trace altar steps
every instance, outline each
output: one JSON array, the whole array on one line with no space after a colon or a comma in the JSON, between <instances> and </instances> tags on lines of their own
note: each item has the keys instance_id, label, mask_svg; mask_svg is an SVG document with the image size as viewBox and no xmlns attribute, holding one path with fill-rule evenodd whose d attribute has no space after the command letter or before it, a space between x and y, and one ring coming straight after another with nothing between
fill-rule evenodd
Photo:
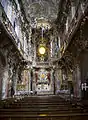
<instances>
[{"instance_id":1,"label":"altar steps","mask_svg":"<svg viewBox=\"0 0 88 120\"><path fill-rule=\"evenodd\" d=\"M76 105L69 102L71 101L67 101L63 99L58 96L29 96L31 97L27 97L16 99L18 98L12 98L2 101L2 103L0 107L0 120L80 120L84 119L87 120L88 118L88 110L86 105L86 110L83 106L79 105Z\"/></svg>"}]
</instances>

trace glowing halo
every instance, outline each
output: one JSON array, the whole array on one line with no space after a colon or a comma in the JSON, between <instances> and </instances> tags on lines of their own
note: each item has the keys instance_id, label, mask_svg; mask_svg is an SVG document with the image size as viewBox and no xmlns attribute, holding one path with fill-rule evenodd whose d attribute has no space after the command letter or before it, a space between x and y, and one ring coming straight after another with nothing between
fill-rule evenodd
<instances>
[{"instance_id":1,"label":"glowing halo","mask_svg":"<svg viewBox=\"0 0 88 120\"><path fill-rule=\"evenodd\" d=\"M42 55L44 55L46 51L45 47L44 46L40 46L42 47L39 47L39 53Z\"/></svg>"}]
</instances>

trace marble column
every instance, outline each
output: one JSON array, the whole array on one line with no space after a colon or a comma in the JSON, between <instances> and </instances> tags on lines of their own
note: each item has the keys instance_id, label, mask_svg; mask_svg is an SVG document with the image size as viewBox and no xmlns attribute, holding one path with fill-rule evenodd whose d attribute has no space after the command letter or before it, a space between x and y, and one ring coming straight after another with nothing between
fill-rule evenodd
<instances>
[{"instance_id":1,"label":"marble column","mask_svg":"<svg viewBox=\"0 0 88 120\"><path fill-rule=\"evenodd\" d=\"M2 86L3 80L4 68L0 60L0 100L2 97Z\"/></svg>"},{"instance_id":2,"label":"marble column","mask_svg":"<svg viewBox=\"0 0 88 120\"><path fill-rule=\"evenodd\" d=\"M31 68L30 74L31 78L30 79L30 91L34 90L33 89L33 85L32 87L33 81L33 70Z\"/></svg>"},{"instance_id":3,"label":"marble column","mask_svg":"<svg viewBox=\"0 0 88 120\"><path fill-rule=\"evenodd\" d=\"M32 89L35 93L36 90L36 86L35 75L35 69L33 69L33 73L32 82Z\"/></svg>"},{"instance_id":4,"label":"marble column","mask_svg":"<svg viewBox=\"0 0 88 120\"><path fill-rule=\"evenodd\" d=\"M75 67L73 74L73 78L74 86L74 97L79 98L81 98L81 74L79 65L77 64Z\"/></svg>"},{"instance_id":5,"label":"marble column","mask_svg":"<svg viewBox=\"0 0 88 120\"><path fill-rule=\"evenodd\" d=\"M8 67L6 66L4 70L2 82L2 99L5 99L7 97L7 93L8 81Z\"/></svg>"},{"instance_id":6,"label":"marble column","mask_svg":"<svg viewBox=\"0 0 88 120\"><path fill-rule=\"evenodd\" d=\"M61 69L59 68L57 68L56 73L56 92L57 94L59 89L60 90L62 82Z\"/></svg>"},{"instance_id":7,"label":"marble column","mask_svg":"<svg viewBox=\"0 0 88 120\"><path fill-rule=\"evenodd\" d=\"M53 72L54 72L52 68L50 71L50 78L51 90L51 94L53 94L54 89L54 85Z\"/></svg>"},{"instance_id":8,"label":"marble column","mask_svg":"<svg viewBox=\"0 0 88 120\"><path fill-rule=\"evenodd\" d=\"M30 68L28 71L28 92L32 91L30 89L31 78L30 70Z\"/></svg>"},{"instance_id":9,"label":"marble column","mask_svg":"<svg viewBox=\"0 0 88 120\"><path fill-rule=\"evenodd\" d=\"M15 71L15 76L14 87L15 95L17 91L17 86L18 74L18 65Z\"/></svg>"},{"instance_id":10,"label":"marble column","mask_svg":"<svg viewBox=\"0 0 88 120\"><path fill-rule=\"evenodd\" d=\"M53 94L55 95L56 94L56 90L55 81L55 67L52 71L52 81L53 87L52 85L53 89Z\"/></svg>"}]
</instances>

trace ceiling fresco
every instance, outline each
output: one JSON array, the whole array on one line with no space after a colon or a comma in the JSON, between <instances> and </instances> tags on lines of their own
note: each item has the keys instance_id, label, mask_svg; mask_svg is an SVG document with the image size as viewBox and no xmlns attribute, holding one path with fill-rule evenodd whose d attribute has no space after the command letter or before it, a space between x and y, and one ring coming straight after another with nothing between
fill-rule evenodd
<instances>
[{"instance_id":1,"label":"ceiling fresco","mask_svg":"<svg viewBox=\"0 0 88 120\"><path fill-rule=\"evenodd\" d=\"M22 0L26 15L27 18L30 22L32 26L33 27L37 26L38 22L42 21L40 22L42 23L43 22L48 24L49 21L49 23L53 21L57 18L58 10L58 6L59 0Z\"/></svg>"}]
</instances>

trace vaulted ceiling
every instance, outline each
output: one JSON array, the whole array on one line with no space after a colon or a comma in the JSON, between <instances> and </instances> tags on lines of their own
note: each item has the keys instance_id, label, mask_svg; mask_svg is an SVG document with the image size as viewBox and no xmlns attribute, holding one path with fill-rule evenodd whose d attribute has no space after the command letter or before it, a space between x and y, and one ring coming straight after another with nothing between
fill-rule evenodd
<instances>
[{"instance_id":1,"label":"vaulted ceiling","mask_svg":"<svg viewBox=\"0 0 88 120\"><path fill-rule=\"evenodd\" d=\"M51 23L57 18L58 10L58 5L60 0L22 0L26 15L26 16L28 20L29 21L30 21L32 27L34 27L39 23L46 22L47 24Z\"/></svg>"},{"instance_id":2,"label":"vaulted ceiling","mask_svg":"<svg viewBox=\"0 0 88 120\"><path fill-rule=\"evenodd\" d=\"M57 18L58 12L58 10L59 4L61 0L22 0L22 2L26 16L27 20L29 21L30 25L32 28L32 38L31 36L33 44L35 44L36 48L36 61L39 62L47 62L49 60L50 50L50 35L54 33L53 32L52 28L56 28L55 27L55 22ZM43 54L42 54L38 51L42 48L43 49L45 49L45 53ZM54 24L54 27L53 26Z\"/></svg>"}]
</instances>

